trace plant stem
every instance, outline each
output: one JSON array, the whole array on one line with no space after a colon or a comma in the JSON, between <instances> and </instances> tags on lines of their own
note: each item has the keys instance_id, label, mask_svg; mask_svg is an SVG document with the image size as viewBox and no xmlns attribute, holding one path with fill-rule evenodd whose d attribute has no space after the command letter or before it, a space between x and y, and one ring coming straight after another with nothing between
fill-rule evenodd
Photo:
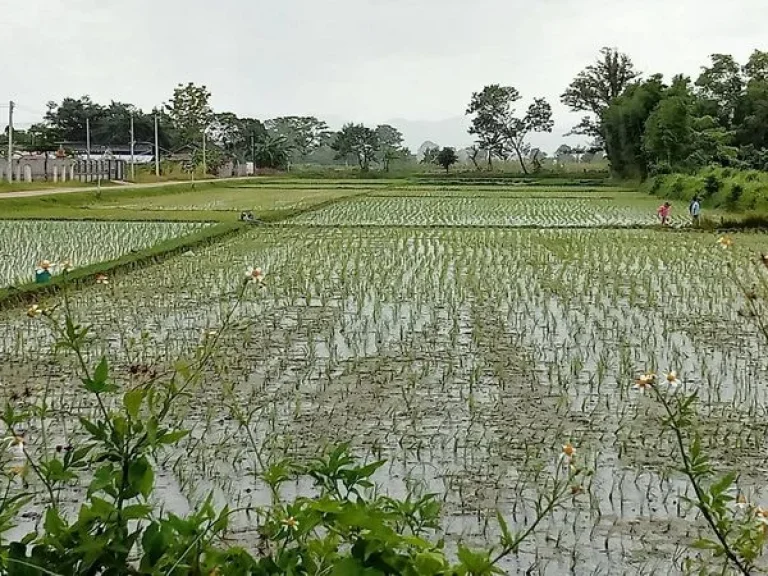
<instances>
[{"instance_id":1,"label":"plant stem","mask_svg":"<svg viewBox=\"0 0 768 576\"><path fill-rule=\"evenodd\" d=\"M750 572L738 557L731 549L724 534L719 529L714 519L708 506L705 502L704 492L691 468L690 460L685 447L685 441L681 429L677 424L675 414L672 410L663 394L654 385L652 389L661 403L669 417L671 426L676 439L683 463L685 473L692 485L698 501L698 506L707 522L719 541L727 558L742 575L749 576Z\"/></svg>"}]
</instances>

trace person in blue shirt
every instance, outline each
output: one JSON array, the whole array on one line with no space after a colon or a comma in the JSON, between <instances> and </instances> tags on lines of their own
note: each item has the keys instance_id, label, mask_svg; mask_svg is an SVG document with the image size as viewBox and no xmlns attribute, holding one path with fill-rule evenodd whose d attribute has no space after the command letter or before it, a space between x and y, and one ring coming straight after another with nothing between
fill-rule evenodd
<instances>
[{"instance_id":1,"label":"person in blue shirt","mask_svg":"<svg viewBox=\"0 0 768 576\"><path fill-rule=\"evenodd\" d=\"M701 205L700 199L695 195L689 206L689 212L691 216L692 220L692 224L695 226L699 226L700 223Z\"/></svg>"}]
</instances>

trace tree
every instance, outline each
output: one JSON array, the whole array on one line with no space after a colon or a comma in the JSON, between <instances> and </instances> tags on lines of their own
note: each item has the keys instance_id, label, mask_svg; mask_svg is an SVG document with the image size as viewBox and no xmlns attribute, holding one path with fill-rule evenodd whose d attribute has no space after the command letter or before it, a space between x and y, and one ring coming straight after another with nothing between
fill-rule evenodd
<instances>
[{"instance_id":1,"label":"tree","mask_svg":"<svg viewBox=\"0 0 768 576\"><path fill-rule=\"evenodd\" d=\"M97 143L106 145L117 144L129 144L131 140L131 118L133 114L134 128L134 137L137 142L150 142L154 140L154 126L153 119L131 104L112 101L109 106L102 108L98 120L91 123L92 140Z\"/></svg>"},{"instance_id":2,"label":"tree","mask_svg":"<svg viewBox=\"0 0 768 576\"><path fill-rule=\"evenodd\" d=\"M433 147L427 148L423 151L423 156L420 164L437 164L437 159L441 149L437 146Z\"/></svg>"},{"instance_id":3,"label":"tree","mask_svg":"<svg viewBox=\"0 0 768 576\"><path fill-rule=\"evenodd\" d=\"M399 130L390 125L379 125L376 129L376 133L379 143L379 161L388 173L391 162L402 157L403 150L402 146L403 140L403 135Z\"/></svg>"},{"instance_id":4,"label":"tree","mask_svg":"<svg viewBox=\"0 0 768 576\"><path fill-rule=\"evenodd\" d=\"M69 98L64 98L60 105L50 101L44 118L52 130L54 130L60 140L72 142L85 142L87 138L87 124L89 120L92 128L96 127L103 116L104 110L100 105L93 103L89 96L83 96L79 99Z\"/></svg>"},{"instance_id":5,"label":"tree","mask_svg":"<svg viewBox=\"0 0 768 576\"><path fill-rule=\"evenodd\" d=\"M711 55L712 65L708 67L704 67L702 72L696 81L696 85L699 89L703 98L710 101L712 113L718 117L725 128L731 127L738 102L744 88L744 80L742 76L742 69L731 55L719 54Z\"/></svg>"},{"instance_id":6,"label":"tree","mask_svg":"<svg viewBox=\"0 0 768 576\"><path fill-rule=\"evenodd\" d=\"M768 81L768 52L757 50L755 50L750 57L747 63L743 68L743 73L746 77L748 81Z\"/></svg>"},{"instance_id":7,"label":"tree","mask_svg":"<svg viewBox=\"0 0 768 576\"><path fill-rule=\"evenodd\" d=\"M514 87L505 87L498 84L494 84L485 87L482 91L473 93L471 100L466 112L467 115L473 115L472 124L468 132L477 137L477 145L488 152L488 167L492 168L492 157L505 158L505 140L507 136L507 127L511 105L522 97Z\"/></svg>"},{"instance_id":8,"label":"tree","mask_svg":"<svg viewBox=\"0 0 768 576\"><path fill-rule=\"evenodd\" d=\"M328 133L328 127L326 123L314 117L286 116L266 121L266 129L273 134L284 137L295 155L294 160L302 161L322 144L324 136Z\"/></svg>"},{"instance_id":9,"label":"tree","mask_svg":"<svg viewBox=\"0 0 768 576\"><path fill-rule=\"evenodd\" d=\"M569 162L574 156L574 151L573 147L566 143L564 143L559 146L555 152L555 156L558 161L562 161L563 158L567 158Z\"/></svg>"},{"instance_id":10,"label":"tree","mask_svg":"<svg viewBox=\"0 0 768 576\"><path fill-rule=\"evenodd\" d=\"M205 86L197 86L191 82L186 85L179 84L175 89L171 102L165 105L165 110L184 144L201 141L203 132L215 118L210 105L211 94Z\"/></svg>"},{"instance_id":11,"label":"tree","mask_svg":"<svg viewBox=\"0 0 768 576\"><path fill-rule=\"evenodd\" d=\"M447 174L451 166L457 163L459 159L454 148L450 147L445 147L437 153L436 162L443 167L446 171Z\"/></svg>"},{"instance_id":12,"label":"tree","mask_svg":"<svg viewBox=\"0 0 768 576\"><path fill-rule=\"evenodd\" d=\"M748 158L757 158L757 162L749 162L750 166L758 168L765 165L761 156L754 151L768 148L768 52L755 51L744 68L744 73L747 79L747 84L734 113L735 136L738 146L749 147L742 155Z\"/></svg>"},{"instance_id":13,"label":"tree","mask_svg":"<svg viewBox=\"0 0 768 576\"><path fill-rule=\"evenodd\" d=\"M281 169L287 166L290 154L290 146L286 138L282 136L267 133L259 142L254 145L254 162L257 168Z\"/></svg>"},{"instance_id":14,"label":"tree","mask_svg":"<svg viewBox=\"0 0 768 576\"><path fill-rule=\"evenodd\" d=\"M331 147L337 152L337 157L342 159L351 156L355 157L361 169L365 171L369 170L370 163L375 160L376 153L379 149L379 142L378 137L375 131L361 124L353 124L351 123L346 125L337 133L336 138Z\"/></svg>"},{"instance_id":15,"label":"tree","mask_svg":"<svg viewBox=\"0 0 768 576\"><path fill-rule=\"evenodd\" d=\"M524 173L528 173L524 158L529 152L527 139L531 132L551 132L553 125L551 106L542 98L535 98L523 117L516 117L512 105L522 97L515 87L495 85L486 86L481 92L474 92L466 114L474 114L469 132L478 137L477 144L488 152L489 168L492 168L492 157L506 158L509 152L516 154Z\"/></svg>"},{"instance_id":16,"label":"tree","mask_svg":"<svg viewBox=\"0 0 768 576\"><path fill-rule=\"evenodd\" d=\"M213 114L211 123L209 128L208 137L211 143L221 148L224 156L242 163L249 154L249 142L246 135L244 122L233 113L229 112Z\"/></svg>"},{"instance_id":17,"label":"tree","mask_svg":"<svg viewBox=\"0 0 768 576\"><path fill-rule=\"evenodd\" d=\"M662 162L668 167L674 170L683 170L693 150L694 144L693 113L694 97L690 90L688 78L677 77L671 88L666 91L662 100L646 120L643 138L643 147L651 164L658 164Z\"/></svg>"},{"instance_id":18,"label":"tree","mask_svg":"<svg viewBox=\"0 0 768 576\"><path fill-rule=\"evenodd\" d=\"M617 176L625 178L646 177L648 170L648 161L643 145L643 139L646 121L664 96L665 87L661 75L653 75L648 80L630 85L602 114L602 118L606 149L612 170Z\"/></svg>"},{"instance_id":19,"label":"tree","mask_svg":"<svg viewBox=\"0 0 768 576\"><path fill-rule=\"evenodd\" d=\"M551 132L554 125L551 106L542 98L535 98L533 102L529 107L525 115L521 118L514 117L511 110L508 115L504 132L504 143L505 149L516 154L524 174L528 174L525 158L531 150L526 138L533 132Z\"/></svg>"},{"instance_id":20,"label":"tree","mask_svg":"<svg viewBox=\"0 0 768 576\"><path fill-rule=\"evenodd\" d=\"M474 144L466 149L467 156L474 166L477 171L481 169L478 162L478 158L485 152L478 146Z\"/></svg>"},{"instance_id":21,"label":"tree","mask_svg":"<svg viewBox=\"0 0 768 576\"><path fill-rule=\"evenodd\" d=\"M530 152L530 160L533 166L533 172L539 172L543 169L542 160L546 159L547 154L539 148L533 148Z\"/></svg>"},{"instance_id":22,"label":"tree","mask_svg":"<svg viewBox=\"0 0 768 576\"><path fill-rule=\"evenodd\" d=\"M588 112L593 116L585 116L578 125L573 128L571 133L593 136L602 143L604 136L602 125L602 114L619 95L636 79L640 76L640 72L636 71L630 57L614 48L605 47L600 50L600 55L595 63L588 66L577 75L561 96L561 102L576 112Z\"/></svg>"}]
</instances>

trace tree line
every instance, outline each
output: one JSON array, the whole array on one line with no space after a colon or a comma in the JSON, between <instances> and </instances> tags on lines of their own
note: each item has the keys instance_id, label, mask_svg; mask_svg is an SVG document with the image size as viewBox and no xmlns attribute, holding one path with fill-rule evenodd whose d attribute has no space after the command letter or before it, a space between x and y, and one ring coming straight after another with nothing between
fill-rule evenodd
<instances>
[{"instance_id":1,"label":"tree line","mask_svg":"<svg viewBox=\"0 0 768 576\"><path fill-rule=\"evenodd\" d=\"M661 73L642 76L627 55L605 47L597 62L589 66L576 77L562 96L562 101L573 110L590 113L574 129L575 133L585 134L594 138L593 146L606 150L612 171L619 177L632 178L676 172L690 173L708 166L720 166L747 169L768 170L768 52L755 50L746 62L740 65L732 55L714 54L695 80L680 73L666 83Z\"/></svg>"},{"instance_id":2,"label":"tree line","mask_svg":"<svg viewBox=\"0 0 768 576\"><path fill-rule=\"evenodd\" d=\"M330 130L326 122L311 116L288 116L265 120L239 116L230 112L215 112L210 104L211 94L207 87L190 84L176 86L170 100L162 106L146 112L131 104L114 101L107 105L97 104L88 96L65 98L59 103L49 101L43 120L24 131L15 131L15 143L21 148L38 151L52 151L87 142L89 128L92 146L125 146L131 142L131 121L133 125L134 142L140 147L154 149L155 119L158 124L158 144L165 153L192 150L198 158L205 136L208 167L214 168L225 161L244 162L251 161L261 168L284 169L291 163L352 164L366 170L375 162L387 171L393 161L412 159L412 154L403 145L403 135L395 127L384 124L372 129L359 124L348 124L337 132Z\"/></svg>"},{"instance_id":3,"label":"tree line","mask_svg":"<svg viewBox=\"0 0 768 576\"><path fill-rule=\"evenodd\" d=\"M589 146L558 149L557 156L587 157L604 150L614 174L624 178L644 178L650 175L678 172L693 172L708 165L768 170L768 53L756 50L743 65L727 54L714 54L695 80L680 73L666 83L661 74L642 75L629 56L613 48L603 48L596 61L577 74L559 98L570 110L586 114L569 133L590 137ZM187 147L198 151L205 135L208 145L208 166L228 160L239 162L253 161L258 167L281 169L293 163L354 165L365 171L375 165L388 172L393 162L414 162L415 156L403 144L403 136L397 128L386 124L373 127L351 123L333 132L324 121L310 116L286 116L265 121L212 110L208 88L190 83L176 87L168 103L147 113L127 103L96 104L87 96L49 103L43 121L16 135L18 144L39 150L56 150L62 143L86 141L86 124L90 124L93 144L109 145L130 143L132 117L136 143L154 143L154 122L158 121L160 147L169 152ZM494 83L473 94L465 113L472 117L469 132L476 142L461 154L479 170L484 165L493 170L495 161L515 160L524 173L540 170L545 153L529 144L531 134L553 131L552 107L544 97L534 97L526 107L518 107L523 95L514 87ZM442 165L447 170L461 159L453 148L424 150L422 162Z\"/></svg>"},{"instance_id":4,"label":"tree line","mask_svg":"<svg viewBox=\"0 0 768 576\"><path fill-rule=\"evenodd\" d=\"M587 113L569 133L588 136L592 141L588 147L572 149L562 146L556 154L605 152L615 175L626 178L645 178L650 175L677 172L692 172L704 167L715 165L748 169L768 170L768 52L754 51L746 63L740 64L731 55L714 54L695 80L680 73L667 84L660 73L645 77L637 70L629 56L611 48L603 48L597 60L579 73L561 95L561 101L572 111ZM551 105L543 98L535 98L523 113L517 113L515 107L522 95L513 87L494 84L473 95L466 113L473 117L469 131L476 139L472 160L479 169L476 160L478 154L485 158L490 169L494 159L517 158L523 172L528 173L528 164L540 169L540 151L531 147L527 139L533 132L551 132L553 126Z\"/></svg>"}]
</instances>

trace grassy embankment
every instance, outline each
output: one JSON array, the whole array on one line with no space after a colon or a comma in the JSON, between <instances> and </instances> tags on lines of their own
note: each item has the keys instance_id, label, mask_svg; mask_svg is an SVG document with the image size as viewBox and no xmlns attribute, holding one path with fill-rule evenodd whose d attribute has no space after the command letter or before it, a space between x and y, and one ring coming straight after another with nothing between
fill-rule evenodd
<instances>
[{"instance_id":1,"label":"grassy embankment","mask_svg":"<svg viewBox=\"0 0 768 576\"><path fill-rule=\"evenodd\" d=\"M0 199L4 193L56 189L93 188L98 186L96 182L83 182L73 180L65 182L42 181L24 182L13 181L15 182L0 181ZM113 187L118 185L110 181L104 180L101 185L104 187Z\"/></svg>"},{"instance_id":2,"label":"grassy embankment","mask_svg":"<svg viewBox=\"0 0 768 576\"><path fill-rule=\"evenodd\" d=\"M694 174L680 174L660 175L651 178L642 185L641 190L662 199L678 200L687 204L696 194L703 200L704 216L712 226L724 228L768 228L768 173L751 170L747 171L727 168L710 168Z\"/></svg>"},{"instance_id":3,"label":"grassy embankment","mask_svg":"<svg viewBox=\"0 0 768 576\"><path fill-rule=\"evenodd\" d=\"M251 210L257 218L264 220L280 219L321 203L364 192L366 188L337 186L330 184L292 186L290 182L283 184L270 178L255 184L250 181L198 183L194 186L172 185L133 189L111 188L98 193L92 190L62 194L13 198L0 198L0 219L95 220L121 220L192 221L233 222L238 220L240 211Z\"/></svg>"},{"instance_id":4,"label":"grassy embankment","mask_svg":"<svg viewBox=\"0 0 768 576\"><path fill-rule=\"evenodd\" d=\"M0 199L0 219L125 220L211 221L213 225L195 233L165 241L148 248L126 254L116 259L97 263L77 269L67 275L54 277L50 283L42 285L32 283L0 289L0 307L35 301L41 296L56 293L65 285L69 286L92 282L98 272L110 275L161 262L171 257L221 241L251 226L238 221L239 211L252 210L257 218L265 222L276 222L308 211L320 209L349 196L365 192L359 188L305 187L284 188L271 186L267 180L264 187L249 187L238 182L236 187L226 183L207 183L196 186L194 190L173 186L103 191L99 197L91 191L46 196ZM207 208L212 202L216 204L214 209Z\"/></svg>"}]
</instances>

